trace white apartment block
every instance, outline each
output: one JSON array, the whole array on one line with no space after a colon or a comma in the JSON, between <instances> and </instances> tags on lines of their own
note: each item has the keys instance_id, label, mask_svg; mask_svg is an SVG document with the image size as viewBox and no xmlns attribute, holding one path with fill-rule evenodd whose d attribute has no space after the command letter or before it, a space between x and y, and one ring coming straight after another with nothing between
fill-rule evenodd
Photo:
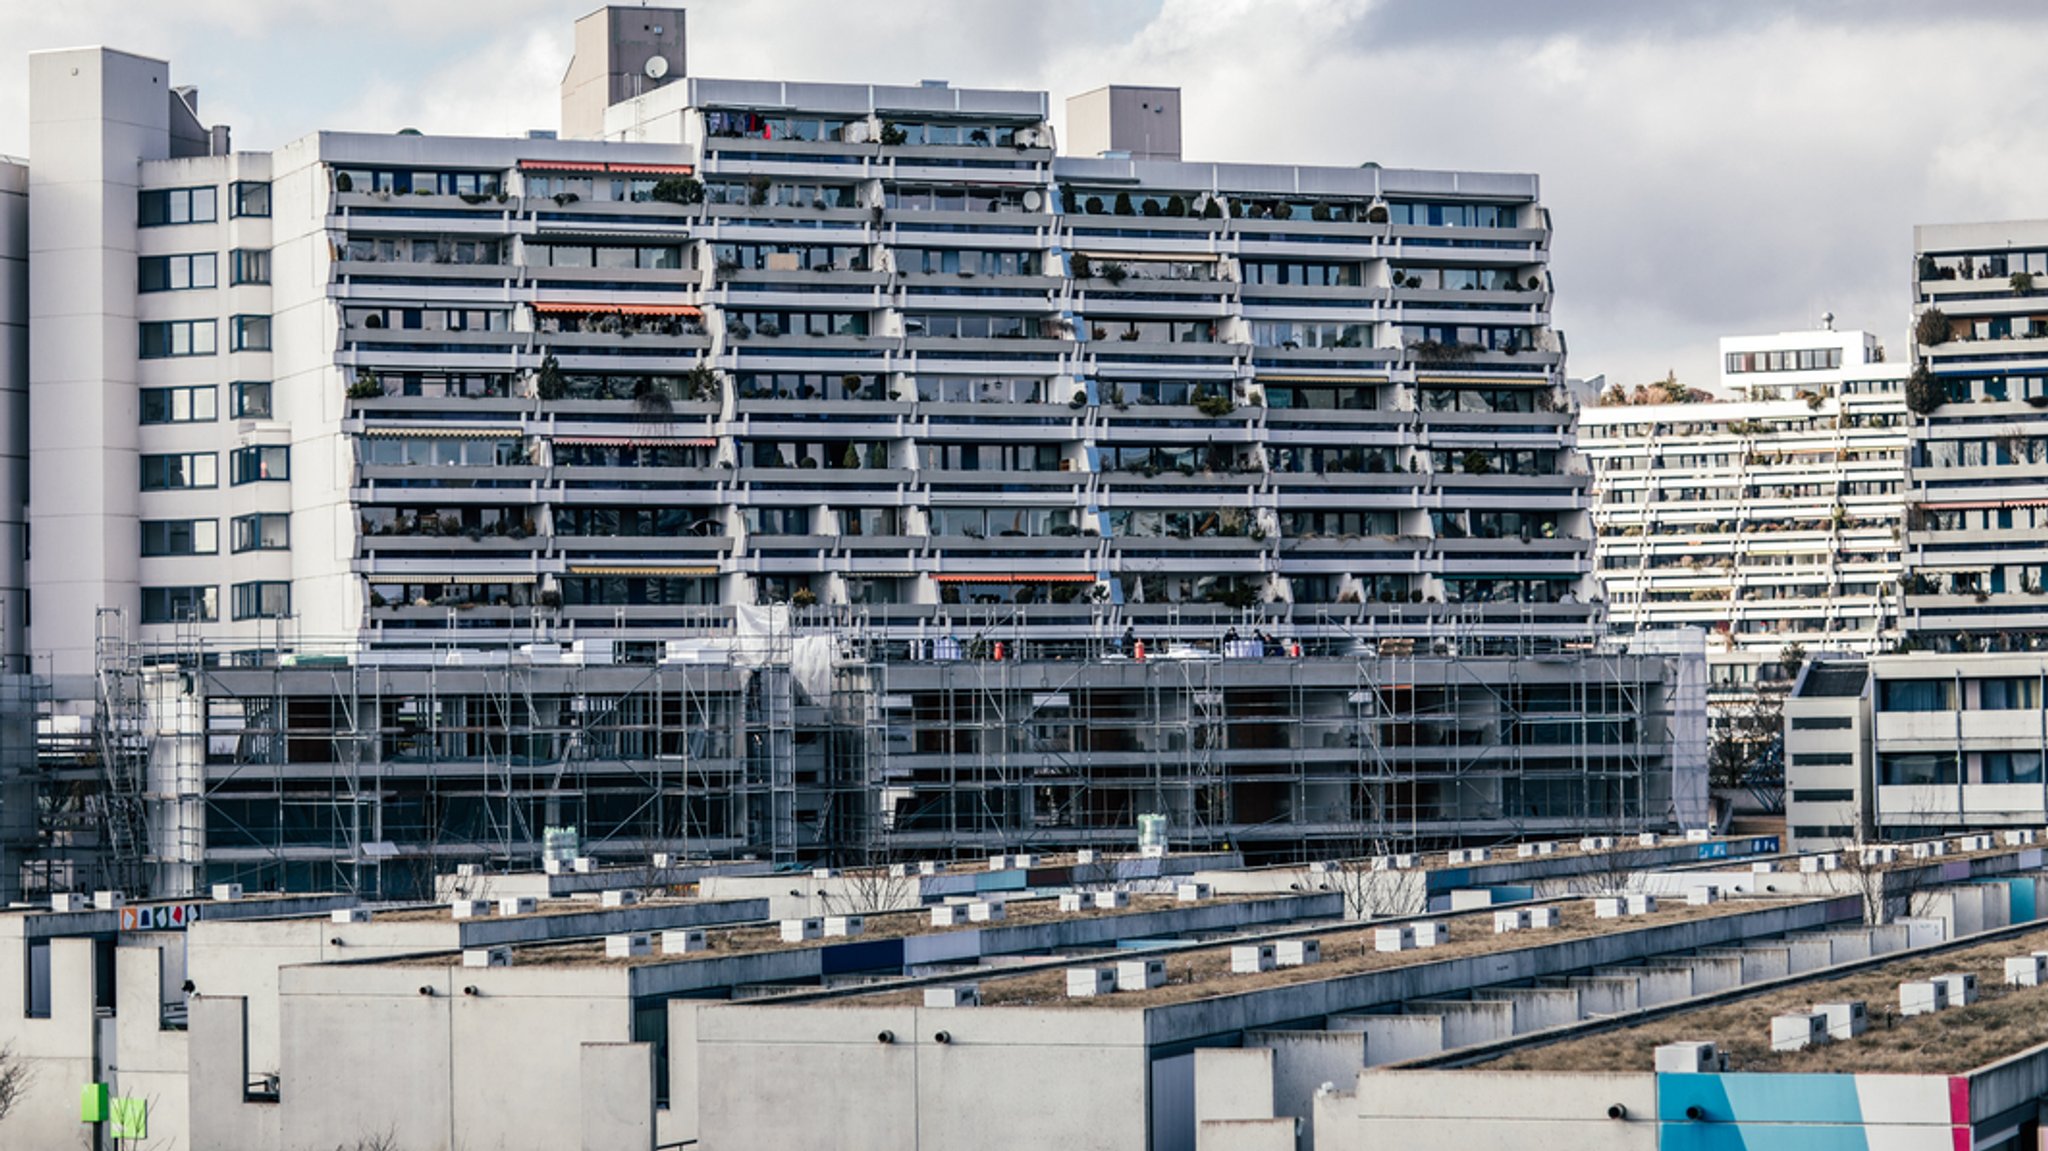
<instances>
[{"instance_id":1,"label":"white apartment block","mask_svg":"<svg viewBox=\"0 0 2048 1151\"><path fill-rule=\"evenodd\" d=\"M1902 385L1910 366L1885 362L1874 335L1827 329L1721 340L1720 402L1647 405L1608 404L1580 410L1580 446L1595 472L1596 565L1607 598L1609 627L1618 635L1692 626L1706 630L1713 686L1728 691L1780 677L1779 656L1788 643L1813 651L1875 652L1897 641L1906 433Z\"/></svg>"},{"instance_id":2,"label":"white apartment block","mask_svg":"<svg viewBox=\"0 0 2048 1151\"><path fill-rule=\"evenodd\" d=\"M22 671L25 656L23 618L27 603L24 575L28 465L27 391L29 375L28 168L22 163L0 156L0 656L4 656L8 671Z\"/></svg>"},{"instance_id":3,"label":"white apartment block","mask_svg":"<svg viewBox=\"0 0 2048 1151\"><path fill-rule=\"evenodd\" d=\"M1914 304L1922 401L1914 419L1911 482L1908 499L1906 626L1915 647L1939 652L2048 650L2048 444L2048 271L2048 220L1917 226Z\"/></svg>"}]
</instances>

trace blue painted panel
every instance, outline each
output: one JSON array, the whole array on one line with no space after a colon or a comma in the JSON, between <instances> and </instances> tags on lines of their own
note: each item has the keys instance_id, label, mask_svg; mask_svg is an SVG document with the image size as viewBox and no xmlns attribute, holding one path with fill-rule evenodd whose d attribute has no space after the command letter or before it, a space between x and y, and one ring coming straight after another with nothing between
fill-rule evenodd
<instances>
[{"instance_id":1,"label":"blue painted panel","mask_svg":"<svg viewBox=\"0 0 2048 1151\"><path fill-rule=\"evenodd\" d=\"M2009 923L2023 923L2032 921L2039 917L2036 886L2031 877L2021 878L1998 877L1973 881L1981 885L2006 887L2008 894Z\"/></svg>"},{"instance_id":2,"label":"blue painted panel","mask_svg":"<svg viewBox=\"0 0 2048 1151\"><path fill-rule=\"evenodd\" d=\"M1533 886L1516 886L1510 885L1490 888L1495 903L1528 901L1536 898Z\"/></svg>"},{"instance_id":3,"label":"blue painted panel","mask_svg":"<svg viewBox=\"0 0 2048 1151\"><path fill-rule=\"evenodd\" d=\"M1465 868L1439 870L1426 873L1426 890L1432 892L1469 886L1470 870Z\"/></svg>"},{"instance_id":4,"label":"blue painted panel","mask_svg":"<svg viewBox=\"0 0 2048 1151\"><path fill-rule=\"evenodd\" d=\"M1730 855L1729 846L1726 842L1709 842L1698 845L1696 858L1702 860L1726 859Z\"/></svg>"},{"instance_id":5,"label":"blue painted panel","mask_svg":"<svg viewBox=\"0 0 2048 1151\"><path fill-rule=\"evenodd\" d=\"M1679 1122L1659 1123L1659 1151L1869 1151L1870 1145L1864 1128L1857 1126L1778 1125L1745 1123Z\"/></svg>"},{"instance_id":6,"label":"blue painted panel","mask_svg":"<svg viewBox=\"0 0 2048 1151\"><path fill-rule=\"evenodd\" d=\"M1681 1121L1689 1107L1697 1106L1703 1113L1703 1120L1690 1126L1711 1126L1717 1124L1861 1124L1862 1115L1853 1074L1806 1074L1732 1073L1724 1074L1658 1074L1658 1116L1667 1121Z\"/></svg>"},{"instance_id":7,"label":"blue painted panel","mask_svg":"<svg viewBox=\"0 0 2048 1151\"><path fill-rule=\"evenodd\" d=\"M974 888L977 893L1005 891L1021 891L1027 888L1027 872L1020 869L1013 869L998 872L980 873L975 874Z\"/></svg>"},{"instance_id":8,"label":"blue painted panel","mask_svg":"<svg viewBox=\"0 0 2048 1151\"><path fill-rule=\"evenodd\" d=\"M901 972L904 964L904 940L898 939L864 941L830 946L822 948L821 961L823 975L890 969Z\"/></svg>"}]
</instances>

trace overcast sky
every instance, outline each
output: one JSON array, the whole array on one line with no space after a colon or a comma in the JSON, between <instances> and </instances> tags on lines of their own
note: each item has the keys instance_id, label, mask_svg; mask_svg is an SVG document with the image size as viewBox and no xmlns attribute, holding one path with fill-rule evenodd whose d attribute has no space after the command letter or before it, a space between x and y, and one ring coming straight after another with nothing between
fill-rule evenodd
<instances>
[{"instance_id":1,"label":"overcast sky","mask_svg":"<svg viewBox=\"0 0 2048 1151\"><path fill-rule=\"evenodd\" d=\"M689 7L688 67L694 75L1033 87L1063 97L1110 81L1181 86L1187 158L1539 172L1553 217L1557 323L1569 337L1571 373L1640 383L1673 368L1691 384L1713 381L1716 337L1814 326L1825 310L1904 353L1913 223L2048 216L2048 83L2041 57L2048 5L2031 1L1782 0L1776 3L1669 0L1047 0L1026 4L949 0L705 0ZM26 154L26 51L100 42L172 61L173 82L200 86L204 119L232 124L238 149L267 149L318 128L497 134L554 126L573 19L594 0L188 0L164 5L95 0L8 1L0 10L0 153Z\"/></svg>"}]
</instances>

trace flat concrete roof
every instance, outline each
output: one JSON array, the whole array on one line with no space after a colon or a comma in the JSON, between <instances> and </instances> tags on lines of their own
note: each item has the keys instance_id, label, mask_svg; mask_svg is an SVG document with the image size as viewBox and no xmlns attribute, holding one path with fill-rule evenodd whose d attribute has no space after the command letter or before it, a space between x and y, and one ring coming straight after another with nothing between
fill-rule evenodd
<instances>
[{"instance_id":1,"label":"flat concrete roof","mask_svg":"<svg viewBox=\"0 0 2048 1151\"><path fill-rule=\"evenodd\" d=\"M1961 1074L2048 1042L2048 988L2004 986L2003 959L2048 949L2048 925L2037 930L1958 949L1913 955L1839 976L1821 972L1784 989L1657 1018L1633 1027L1515 1052L1477 1066L1484 1070L1635 1072L1653 1071L1655 1047L1670 1042L1713 1041L1729 1058L1731 1070L1746 1072ZM1770 1050L1771 1017L1810 1009L1810 1005L1855 1000L1865 1001L1870 1027L1864 1036L1787 1053ZM1898 983L1956 972L1976 973L1979 1002L1929 1015L1899 1016Z\"/></svg>"},{"instance_id":2,"label":"flat concrete roof","mask_svg":"<svg viewBox=\"0 0 2048 1151\"><path fill-rule=\"evenodd\" d=\"M1381 969L1411 966L1466 956L1509 951L1606 933L1753 911L1765 903L1805 902L1800 900L1736 899L1700 907L1666 900L1653 914L1616 919L1597 919L1590 898L1552 902L1561 910L1559 928L1495 934L1491 909L1373 922L1339 930L1286 932L1288 939L1316 939L1323 959L1317 964L1243 975L1231 973L1231 948L1250 939L1166 956L1168 983L1158 988L1073 999L1066 997L1065 967L1008 975L987 972L977 977L982 1005L1121 1009L1153 1007L1292 984L1316 982ZM1451 923L1451 940L1441 945L1398 952L1375 951L1375 932L1381 928L1428 921ZM921 1003L922 988L850 996L826 1002L841 1006L900 1006ZM1146 957L1145 950L1075 958L1067 966L1103 966L1116 960Z\"/></svg>"}]
</instances>

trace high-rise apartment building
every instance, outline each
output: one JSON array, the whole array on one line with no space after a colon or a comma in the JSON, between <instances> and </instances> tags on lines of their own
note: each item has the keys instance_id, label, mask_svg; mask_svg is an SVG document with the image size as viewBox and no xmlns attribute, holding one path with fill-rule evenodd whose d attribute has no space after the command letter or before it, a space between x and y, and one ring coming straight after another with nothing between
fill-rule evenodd
<instances>
[{"instance_id":1,"label":"high-rise apartment building","mask_svg":"<svg viewBox=\"0 0 2048 1151\"><path fill-rule=\"evenodd\" d=\"M2048 650L2048 455L2048 280L2048 220L1919 226L1915 230L1915 340L1918 347L1907 534L1906 624L1915 648L1947 652Z\"/></svg>"},{"instance_id":2,"label":"high-rise apartment building","mask_svg":"<svg viewBox=\"0 0 2048 1151\"><path fill-rule=\"evenodd\" d=\"M534 858L546 828L575 828L595 853L760 852L782 861L892 849L928 853L1121 841L1142 812L1166 814L1181 840L1295 852L1305 840L1433 841L1700 822L1705 791L1665 656L1598 652L1590 519L1549 311L1549 226L1535 176L1061 157L1043 92L682 77L681 12L630 8L585 18L564 90L564 129L601 140L315 133L268 153L233 153L160 62L95 48L32 58L33 190L68 208L32 213L35 437L34 649L52 654L60 696L97 715L57 751L108 781L106 849L169 890L221 879L410 889L441 860ZM375 877L394 860L416 869L404 884ZM593 84L611 101L590 129Z\"/></svg>"},{"instance_id":3,"label":"high-rise apartment building","mask_svg":"<svg viewBox=\"0 0 2048 1151\"><path fill-rule=\"evenodd\" d=\"M1580 445L1597 475L1593 506L1599 537L1596 567L1607 594L1610 628L1619 634L1695 626L1708 632L1708 660L1716 688L1727 694L1778 677L1785 646L1866 653L1885 650L1898 639L1899 581L1907 430L1902 389L1909 365L1886 362L1874 335L1827 329L1721 340L1720 402L1600 405L1580 411Z\"/></svg>"}]
</instances>

